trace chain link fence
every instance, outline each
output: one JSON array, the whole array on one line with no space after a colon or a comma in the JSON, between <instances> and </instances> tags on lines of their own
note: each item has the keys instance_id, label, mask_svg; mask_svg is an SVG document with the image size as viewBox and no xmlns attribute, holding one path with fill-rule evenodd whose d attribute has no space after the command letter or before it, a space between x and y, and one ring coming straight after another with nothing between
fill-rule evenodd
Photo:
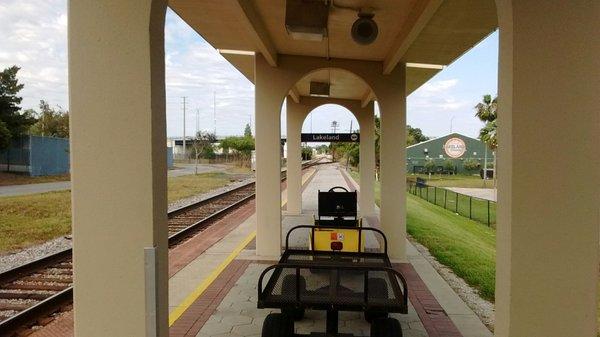
<instances>
[{"instance_id":1,"label":"chain link fence","mask_svg":"<svg viewBox=\"0 0 600 337\"><path fill-rule=\"evenodd\" d=\"M421 198L431 203L442 207L460 215L487 225L491 227L496 225L496 202L484 199L482 199L459 193L441 187L429 186L420 182L407 181L407 191L412 194Z\"/></svg>"}]
</instances>

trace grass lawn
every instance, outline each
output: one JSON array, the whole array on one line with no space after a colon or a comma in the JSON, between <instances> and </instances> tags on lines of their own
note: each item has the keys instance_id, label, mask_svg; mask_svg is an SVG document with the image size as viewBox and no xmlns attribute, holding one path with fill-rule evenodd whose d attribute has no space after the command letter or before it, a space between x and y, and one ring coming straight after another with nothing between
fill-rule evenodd
<instances>
[{"instance_id":1,"label":"grass lawn","mask_svg":"<svg viewBox=\"0 0 600 337\"><path fill-rule=\"evenodd\" d=\"M0 253L15 250L52 239L59 236L71 234L71 218L70 191L61 191L21 196L7 197L0 197ZM230 175L222 172L207 173L168 178L168 200L171 202L215 189L230 183Z\"/></svg>"},{"instance_id":2,"label":"grass lawn","mask_svg":"<svg viewBox=\"0 0 600 337\"><path fill-rule=\"evenodd\" d=\"M44 183L62 181L66 181L70 180L70 175L66 174L67 175L46 176L34 177L23 174L17 174L4 172L0 172L0 186L16 185L29 184Z\"/></svg>"},{"instance_id":3,"label":"grass lawn","mask_svg":"<svg viewBox=\"0 0 600 337\"><path fill-rule=\"evenodd\" d=\"M481 199L475 198L470 199L468 195L459 194L444 188L431 187L421 188L412 188L411 193L419 197L437 205L468 218L478 221L484 225L488 225L488 206L489 208L489 225L495 227L496 219L496 203Z\"/></svg>"},{"instance_id":4,"label":"grass lawn","mask_svg":"<svg viewBox=\"0 0 600 337\"><path fill-rule=\"evenodd\" d=\"M422 178L427 180L427 184L431 186L444 187L455 187L478 188L493 188L493 181L491 180L483 181L478 175L474 176L462 175L432 175L431 179L425 174L417 174L419 175L408 174L408 179L414 180L418 177Z\"/></svg>"},{"instance_id":5,"label":"grass lawn","mask_svg":"<svg viewBox=\"0 0 600 337\"><path fill-rule=\"evenodd\" d=\"M475 221L470 220L420 198L407 193L407 231L413 238L426 247L438 261L452 269L455 274L464 279L467 283L480 291L480 295L485 299L493 301L495 292L495 230ZM380 183L376 181L375 192L376 203L380 205ZM354 179L358 182L358 176L357 172L350 172Z\"/></svg>"},{"instance_id":6,"label":"grass lawn","mask_svg":"<svg viewBox=\"0 0 600 337\"><path fill-rule=\"evenodd\" d=\"M428 248L432 255L441 263L452 269L455 274L462 278L469 284L479 290L483 298L493 301L495 290L495 231L492 229L453 213L412 195L407 195L407 231L416 240Z\"/></svg>"},{"instance_id":7,"label":"grass lawn","mask_svg":"<svg viewBox=\"0 0 600 337\"><path fill-rule=\"evenodd\" d=\"M168 201L169 203L199 194L208 192L209 191L226 185L231 182L229 175L227 173L219 172L213 172L209 173L204 173L196 175L190 175L168 178Z\"/></svg>"}]
</instances>

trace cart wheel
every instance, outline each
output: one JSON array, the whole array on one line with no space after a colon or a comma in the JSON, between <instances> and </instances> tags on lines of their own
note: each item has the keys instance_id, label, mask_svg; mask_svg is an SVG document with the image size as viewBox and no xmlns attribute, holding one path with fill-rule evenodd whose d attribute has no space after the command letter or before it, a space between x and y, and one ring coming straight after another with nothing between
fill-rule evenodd
<instances>
[{"instance_id":1,"label":"cart wheel","mask_svg":"<svg viewBox=\"0 0 600 337\"><path fill-rule=\"evenodd\" d=\"M292 337L294 333L294 323L292 319L284 314L276 313L272 313L267 315L263 323L262 332L262 337Z\"/></svg>"},{"instance_id":2,"label":"cart wheel","mask_svg":"<svg viewBox=\"0 0 600 337\"><path fill-rule=\"evenodd\" d=\"M288 295L291 294L295 295L297 290L296 283L296 275L287 275L283 278L282 285L282 294ZM289 307L287 308L282 308L282 313L290 317L295 321L303 319L305 311L304 308ZM300 293L303 293L306 289L306 281L304 277L300 275L299 279L300 283Z\"/></svg>"},{"instance_id":3,"label":"cart wheel","mask_svg":"<svg viewBox=\"0 0 600 337\"><path fill-rule=\"evenodd\" d=\"M388 289L387 284L384 279L380 278L368 278L368 284L369 288L368 291L369 295L369 299L388 299ZM388 318L388 313L384 311L368 310L364 312L365 320L370 323L379 318Z\"/></svg>"},{"instance_id":4,"label":"cart wheel","mask_svg":"<svg viewBox=\"0 0 600 337\"><path fill-rule=\"evenodd\" d=\"M393 318L378 318L371 323L370 334L371 337L402 337L402 330L400 324L398 320Z\"/></svg>"}]
</instances>

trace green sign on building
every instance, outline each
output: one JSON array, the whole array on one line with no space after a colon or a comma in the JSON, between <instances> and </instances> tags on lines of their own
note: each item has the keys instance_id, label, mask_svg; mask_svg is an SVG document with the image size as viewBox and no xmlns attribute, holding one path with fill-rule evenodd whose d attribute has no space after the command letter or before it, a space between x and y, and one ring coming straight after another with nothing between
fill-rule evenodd
<instances>
[{"instance_id":1,"label":"green sign on building","mask_svg":"<svg viewBox=\"0 0 600 337\"><path fill-rule=\"evenodd\" d=\"M448 135L412 145L407 147L407 163L406 165L408 174L415 173L427 173L427 162L432 161L435 165L434 173L478 174L480 169L484 167L486 156L486 145L482 141L456 133L453 133ZM494 155L492 151L488 148L487 155L488 168L492 166ZM479 165L475 168L469 168L467 163L476 163Z\"/></svg>"}]
</instances>

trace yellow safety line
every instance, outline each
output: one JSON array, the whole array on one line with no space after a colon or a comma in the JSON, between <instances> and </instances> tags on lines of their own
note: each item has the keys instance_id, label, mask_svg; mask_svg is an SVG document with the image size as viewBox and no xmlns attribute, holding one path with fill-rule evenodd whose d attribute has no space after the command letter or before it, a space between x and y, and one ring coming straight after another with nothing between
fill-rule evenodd
<instances>
[{"instance_id":1,"label":"yellow safety line","mask_svg":"<svg viewBox=\"0 0 600 337\"><path fill-rule=\"evenodd\" d=\"M169 315L169 327L173 325L181 316L203 293L222 272L240 253L256 236L256 231L253 231L236 247L218 267L214 269L212 273L199 284ZM302 182L302 185L317 171L313 170ZM282 207L286 204L287 200L282 201Z\"/></svg>"}]
</instances>

